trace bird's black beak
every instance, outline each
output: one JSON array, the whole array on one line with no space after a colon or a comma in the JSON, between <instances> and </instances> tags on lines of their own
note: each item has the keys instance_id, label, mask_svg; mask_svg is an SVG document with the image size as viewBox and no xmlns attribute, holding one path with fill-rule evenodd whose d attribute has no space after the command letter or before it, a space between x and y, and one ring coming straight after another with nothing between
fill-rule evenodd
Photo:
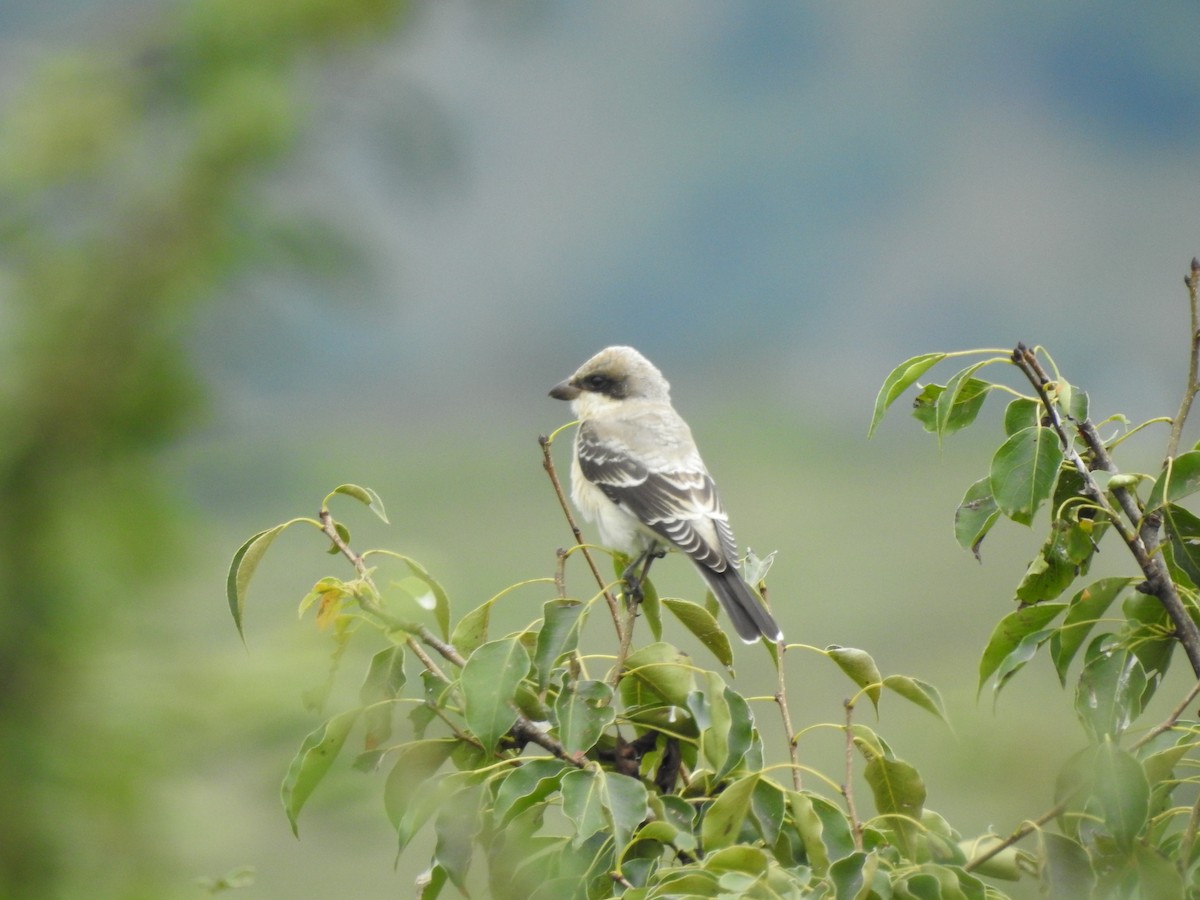
<instances>
[{"instance_id":1,"label":"bird's black beak","mask_svg":"<svg viewBox=\"0 0 1200 900\"><path fill-rule=\"evenodd\" d=\"M568 380L564 380L552 388L549 392L550 397L561 400L572 400L579 396L581 392L579 388L574 385Z\"/></svg>"}]
</instances>

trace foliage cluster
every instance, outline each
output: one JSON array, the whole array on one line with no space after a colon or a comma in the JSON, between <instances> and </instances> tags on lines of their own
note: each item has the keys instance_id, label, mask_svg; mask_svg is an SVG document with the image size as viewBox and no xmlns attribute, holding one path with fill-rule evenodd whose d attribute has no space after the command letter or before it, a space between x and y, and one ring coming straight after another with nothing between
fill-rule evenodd
<instances>
[{"instance_id":1,"label":"foliage cluster","mask_svg":"<svg viewBox=\"0 0 1200 900\"><path fill-rule=\"evenodd\" d=\"M1041 649L1048 651L1062 685L1071 687L1086 745L1064 765L1050 809L1005 836L989 834L966 839L927 805L922 775L852 713L864 698L877 706L886 691L944 718L937 689L909 675L883 675L866 651L844 647L766 646L779 678L772 696L745 696L730 685L733 657L710 595L704 603L659 596L648 581L639 607L626 604L619 577L604 579L563 498L550 452L553 438L542 438L544 463L576 542L558 553L554 575L514 585L455 619L443 588L419 563L389 550L356 551L328 506L336 494L358 499L384 518L382 502L370 489L343 484L326 498L317 518L297 518L252 536L236 553L228 575L228 602L240 632L249 580L272 542L291 525L314 527L353 566L352 578L323 577L301 603L341 647L354 636L377 644L356 705L331 715L304 739L284 778L281 800L294 830L304 804L355 735L355 768L387 770L382 799L402 853L422 829L433 830L433 857L418 886L421 898L437 898L448 884L465 893L482 880L490 896L532 898L680 897L995 898L1004 896L996 880L1033 877L1050 897L1200 897L1197 839L1200 804L1190 773L1197 763L1196 722L1182 719L1200 684L1153 728L1140 721L1179 648L1200 677L1196 595L1200 581L1200 520L1180 503L1200 490L1200 450L1176 452L1197 382L1196 291L1199 263L1188 280L1193 309L1192 366L1184 402L1172 425L1164 466L1155 474L1118 472L1112 453L1151 422L1132 427L1121 416L1093 424L1086 392L1068 382L1042 350L938 352L907 359L888 375L876 401L871 431L898 398L939 362L970 355L983 356L942 383L919 386L913 414L939 440L974 423L988 395L1007 394L1002 440L983 478L969 486L954 518L958 543L975 554L1001 516L1029 527L1048 509L1047 537L1015 588L1016 609L1001 617L979 660L979 687L999 692ZM794 729L787 699L786 652L801 648L822 654L840 668L856 687L843 721ZM796 741L809 727L837 727L846 739L845 772L823 773L801 763ZM511 634L492 634L492 608L512 592L533 588L549 593L536 620ZM1110 533L1128 548L1137 574L1086 581L1093 556ZM788 742L773 758L756 727L756 704L776 704ZM664 638L679 627L697 639L715 664L705 668ZM597 588L584 598L568 590L568 561L582 556ZM979 377L992 364L1020 373L1032 393ZM858 775L869 788L875 813L861 816L853 787ZM762 589L769 562L749 557L745 575ZM607 606L613 635L599 639L588 621ZM633 640L637 621L649 632L647 642ZM381 590L374 577L385 570L392 580ZM629 562L614 556L616 574Z\"/></svg>"}]
</instances>

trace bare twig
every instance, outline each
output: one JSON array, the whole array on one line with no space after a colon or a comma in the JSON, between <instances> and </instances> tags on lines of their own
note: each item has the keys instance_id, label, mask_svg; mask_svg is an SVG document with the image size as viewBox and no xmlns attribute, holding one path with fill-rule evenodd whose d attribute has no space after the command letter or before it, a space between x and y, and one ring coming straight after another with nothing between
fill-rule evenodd
<instances>
[{"instance_id":1,"label":"bare twig","mask_svg":"<svg viewBox=\"0 0 1200 900\"><path fill-rule=\"evenodd\" d=\"M1085 494L1103 511L1134 557L1146 580L1140 589L1158 599L1173 622L1176 638L1180 641L1196 676L1200 679L1200 633L1185 607L1160 555L1152 554L1148 549L1139 528L1142 523L1142 513L1135 495L1123 487L1113 488L1112 495L1124 512L1125 518L1114 508L1092 475L1092 470L1076 450L1056 404L1048 397L1047 388L1050 380L1034 353L1020 342L1012 354L1012 361L1026 376L1036 390L1067 457L1083 478ZM1116 474L1118 470L1091 422L1087 419L1075 423L1078 433L1086 443L1093 458L1093 467Z\"/></svg>"},{"instance_id":2,"label":"bare twig","mask_svg":"<svg viewBox=\"0 0 1200 900\"><path fill-rule=\"evenodd\" d=\"M607 603L619 638L624 640L623 627L620 606L608 587L608 583L602 576L588 548L583 542L582 533L572 514L556 470L551 453L552 440L543 434L538 439L543 453L543 467L549 477L561 508L574 537L576 545L580 548Z\"/></svg>"},{"instance_id":3,"label":"bare twig","mask_svg":"<svg viewBox=\"0 0 1200 900\"><path fill-rule=\"evenodd\" d=\"M967 862L963 867L965 871L972 871L1003 851L1039 829L1050 821L1063 813L1067 807L1067 801L1064 800L1034 820L1025 822L1008 837L991 846L978 856Z\"/></svg>"},{"instance_id":4,"label":"bare twig","mask_svg":"<svg viewBox=\"0 0 1200 900\"><path fill-rule=\"evenodd\" d=\"M1190 706L1200 694L1200 681L1197 681L1188 693L1163 722L1156 726L1141 737L1131 746L1131 750L1136 750L1142 747L1164 732L1174 727Z\"/></svg>"},{"instance_id":5,"label":"bare twig","mask_svg":"<svg viewBox=\"0 0 1200 900\"><path fill-rule=\"evenodd\" d=\"M851 826L856 849L861 851L863 847L863 826L857 814L854 798L853 785L853 732L852 727L853 703L849 700L844 700L845 718L845 767L844 782L840 788L847 805L847 811Z\"/></svg>"},{"instance_id":6,"label":"bare twig","mask_svg":"<svg viewBox=\"0 0 1200 900\"><path fill-rule=\"evenodd\" d=\"M1197 297L1200 286L1200 259L1193 258L1189 274L1183 279L1188 291L1190 315L1190 357L1187 383L1179 410L1173 420L1166 455L1168 460L1176 456L1181 439L1184 426L1194 400L1200 389L1200 312L1198 308Z\"/></svg>"},{"instance_id":7,"label":"bare twig","mask_svg":"<svg viewBox=\"0 0 1200 900\"><path fill-rule=\"evenodd\" d=\"M782 639L776 642L777 689L773 697L779 707L787 741L794 789L798 792L802 790L802 774L800 765L796 734L794 733L787 696L784 661L787 645ZM765 581L758 585L764 604L768 601L768 590Z\"/></svg>"}]
</instances>

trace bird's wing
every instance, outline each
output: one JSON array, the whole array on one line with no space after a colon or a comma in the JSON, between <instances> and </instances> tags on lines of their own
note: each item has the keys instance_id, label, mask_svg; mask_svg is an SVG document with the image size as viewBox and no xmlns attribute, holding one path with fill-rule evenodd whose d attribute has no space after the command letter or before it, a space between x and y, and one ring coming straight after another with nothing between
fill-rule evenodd
<instances>
[{"instance_id":1,"label":"bird's wing","mask_svg":"<svg viewBox=\"0 0 1200 900\"><path fill-rule=\"evenodd\" d=\"M626 509L647 527L689 555L699 564L716 571L723 571L736 556L736 544L714 483L688 438L687 452L678 454L640 454L613 429L600 429L592 422L584 422L578 431L577 448L580 469L585 478L600 488L611 501Z\"/></svg>"}]
</instances>

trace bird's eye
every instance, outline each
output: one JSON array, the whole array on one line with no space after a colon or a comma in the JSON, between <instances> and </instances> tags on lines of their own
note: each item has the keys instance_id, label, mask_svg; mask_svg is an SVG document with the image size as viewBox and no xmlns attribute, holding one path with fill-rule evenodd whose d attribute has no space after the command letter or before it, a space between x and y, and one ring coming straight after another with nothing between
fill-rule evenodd
<instances>
[{"instance_id":1,"label":"bird's eye","mask_svg":"<svg viewBox=\"0 0 1200 900\"><path fill-rule=\"evenodd\" d=\"M600 374L593 374L584 379L584 384L588 390L599 392L603 391L610 385L611 381L606 375Z\"/></svg>"}]
</instances>

